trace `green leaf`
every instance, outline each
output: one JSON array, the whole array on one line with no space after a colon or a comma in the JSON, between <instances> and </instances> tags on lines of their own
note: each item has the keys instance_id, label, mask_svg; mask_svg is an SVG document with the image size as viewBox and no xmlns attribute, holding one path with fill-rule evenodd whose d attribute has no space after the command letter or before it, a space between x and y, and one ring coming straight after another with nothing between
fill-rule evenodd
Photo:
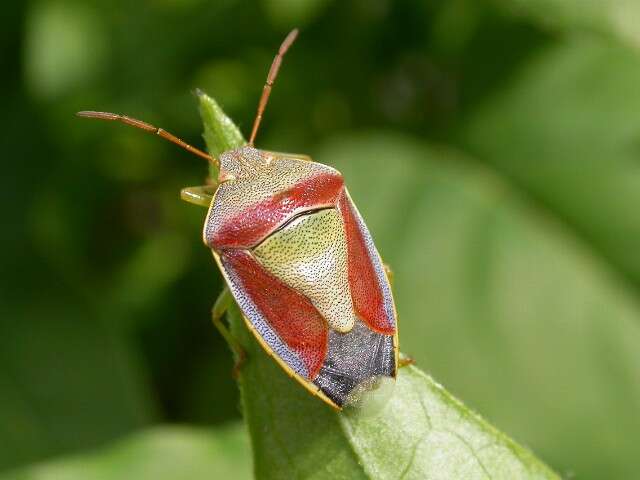
<instances>
[{"instance_id":1,"label":"green leaf","mask_svg":"<svg viewBox=\"0 0 640 480\"><path fill-rule=\"evenodd\" d=\"M27 84L36 95L42 98L51 100L64 95L95 78L105 71L110 46L103 16L98 9L87 4L74 5L59 1L55 2L43 2L31 5L31 10L26 27L25 70Z\"/></svg>"},{"instance_id":2,"label":"green leaf","mask_svg":"<svg viewBox=\"0 0 640 480\"><path fill-rule=\"evenodd\" d=\"M323 11L331 2L330 0L262 0L263 6L268 16L273 24L286 29L290 29L294 26L302 26L309 23Z\"/></svg>"},{"instance_id":3,"label":"green leaf","mask_svg":"<svg viewBox=\"0 0 640 480\"><path fill-rule=\"evenodd\" d=\"M137 358L133 354L128 343L107 326L107 318L89 308L80 296L51 289L60 296L54 301L45 295L31 297L32 304L27 307L3 307L0 319L0 468L8 468L44 457L92 446L121 435L151 422L157 413L155 400L148 389ZM65 299L69 303L60 305Z\"/></svg>"},{"instance_id":4,"label":"green leaf","mask_svg":"<svg viewBox=\"0 0 640 480\"><path fill-rule=\"evenodd\" d=\"M640 284L640 252L636 247L640 232L640 215L627 215L627 207L640 203L640 172L637 167L640 132L640 67L636 52L603 42L573 40L548 49L533 59L500 94L488 100L471 115L460 137L467 149L494 167L565 221L620 270Z\"/></svg>"},{"instance_id":5,"label":"green leaf","mask_svg":"<svg viewBox=\"0 0 640 480\"><path fill-rule=\"evenodd\" d=\"M234 307L230 315L235 335L242 339L250 359L243 368L239 379L245 416L252 438L256 475L260 479L367 478L371 479L404 478L504 478L559 478L526 450L517 445L455 399L429 377L415 367L401 368L393 394L381 410L370 412L365 409L349 408L343 413L336 413L293 381L261 349L243 324L238 310Z\"/></svg>"},{"instance_id":6,"label":"green leaf","mask_svg":"<svg viewBox=\"0 0 640 480\"><path fill-rule=\"evenodd\" d=\"M199 90L196 92L199 102L199 108L204 127L204 131L203 136L205 140L209 153L216 158L226 151L243 146L246 142L237 126L227 116L215 100L203 92ZM210 176L215 179L218 175L217 168L213 165L210 166Z\"/></svg>"},{"instance_id":7,"label":"green leaf","mask_svg":"<svg viewBox=\"0 0 640 480\"><path fill-rule=\"evenodd\" d=\"M113 282L114 289L103 294L108 298L109 312L117 318L118 323L130 327L127 323L136 324L144 316L139 314L146 306L156 302L166 294L167 289L184 270L189 258L189 250L184 239L177 235L160 233L147 241L135 251L117 274L117 280ZM158 262L158 258L162 258L163 262Z\"/></svg>"},{"instance_id":8,"label":"green leaf","mask_svg":"<svg viewBox=\"0 0 640 480\"><path fill-rule=\"evenodd\" d=\"M634 0L592 0L588 1L580 0L493 0L516 14L528 16L546 27L551 26L556 28L573 30L580 29L590 30L614 36L636 47L640 47L640 3Z\"/></svg>"},{"instance_id":9,"label":"green leaf","mask_svg":"<svg viewBox=\"0 0 640 480\"><path fill-rule=\"evenodd\" d=\"M510 392L508 396L477 395L476 402L502 425L511 424L514 432L529 432L529 443L553 462L571 469L581 478L631 478L636 475L637 455L636 433L640 427L640 391L637 380L640 376L640 310L637 299L640 276L640 218L633 211L640 201L639 141L640 135L640 65L635 51L606 42L573 38L535 55L499 92L474 111L460 133L458 142L503 178L503 182L519 192L520 204L526 204L530 221L514 223L513 214L504 205L517 203L507 199L477 212L495 225L483 233L481 224L467 234L462 225L446 235L448 239L466 237L468 256L478 258L477 270L492 268L481 277L476 273L489 301L460 303L462 292L456 299L455 318L471 310L481 313L481 323L493 319L495 334L510 341L513 351L496 352L493 341L490 358L477 353L485 365L469 371L470 376L486 372L490 361L508 365L512 373L501 377L495 391ZM518 419L513 405L524 405L532 415ZM548 401L561 391L563 402ZM454 262L446 268L455 271L463 267ZM486 248L473 250L472 237L479 248L484 242Z\"/></svg>"},{"instance_id":10,"label":"green leaf","mask_svg":"<svg viewBox=\"0 0 640 480\"><path fill-rule=\"evenodd\" d=\"M262 349L245 326L237 307L233 307L228 315L232 332L244 347L248 356L239 376L244 416L250 431L254 454L256 476L261 479L294 478L377 478L559 478L527 451L510 440L461 404L423 373L414 367L401 370L392 396L381 410L354 409L337 414L287 376ZM221 143L233 144L233 140L226 138Z\"/></svg>"},{"instance_id":11,"label":"green leaf","mask_svg":"<svg viewBox=\"0 0 640 480\"><path fill-rule=\"evenodd\" d=\"M159 480L206 480L220 478L231 478L240 480L252 478L246 433L240 424L213 431L183 427L158 427L138 433L91 453L48 462L16 471L0 476L0 480L102 480L106 479Z\"/></svg>"}]
</instances>

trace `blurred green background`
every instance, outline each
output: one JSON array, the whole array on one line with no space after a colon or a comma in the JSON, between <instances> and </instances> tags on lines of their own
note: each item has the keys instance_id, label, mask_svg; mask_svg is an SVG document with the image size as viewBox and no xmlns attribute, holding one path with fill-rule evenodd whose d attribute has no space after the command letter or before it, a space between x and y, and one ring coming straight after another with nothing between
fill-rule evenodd
<instances>
[{"instance_id":1,"label":"blurred green background","mask_svg":"<svg viewBox=\"0 0 640 480\"><path fill-rule=\"evenodd\" d=\"M230 375L231 354L209 323L209 309L221 287L220 276L200 237L205 210L180 202L179 188L202 183L207 171L202 161L154 137L127 127L78 119L72 114L81 109L116 111L144 119L202 146L200 121L191 91L198 86L216 98L247 134L267 70L280 40L295 25L302 33L284 63L257 142L261 148L308 153L341 169L386 261L394 267L402 349L457 396L566 476L586 479L638 477L640 415L640 2L633 0L363 0L159 1L41 0L3 4L1 40L2 87L0 205L3 221L0 288L0 471L23 478L94 478L90 472L139 472L132 478L215 478L243 463L249 447L239 425L238 393Z\"/></svg>"}]
</instances>

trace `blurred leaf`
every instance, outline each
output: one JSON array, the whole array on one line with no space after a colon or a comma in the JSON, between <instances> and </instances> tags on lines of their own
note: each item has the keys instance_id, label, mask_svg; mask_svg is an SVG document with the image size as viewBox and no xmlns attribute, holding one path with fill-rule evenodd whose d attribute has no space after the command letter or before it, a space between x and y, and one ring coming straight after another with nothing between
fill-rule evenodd
<instances>
[{"instance_id":1,"label":"blurred leaf","mask_svg":"<svg viewBox=\"0 0 640 480\"><path fill-rule=\"evenodd\" d=\"M84 3L41 0L33 3L27 24L26 33L25 72L29 86L39 97L52 98L68 92L73 88L93 77L101 71L107 55L108 43L104 32L100 14Z\"/></svg>"},{"instance_id":2,"label":"blurred leaf","mask_svg":"<svg viewBox=\"0 0 640 480\"><path fill-rule=\"evenodd\" d=\"M507 87L472 114L461 136L463 144L476 155L502 172L547 209L565 221L620 270L640 283L640 250L636 248L640 234L640 215L629 215L629 207L640 204L640 65L635 52L597 42L572 40L546 51L531 61Z\"/></svg>"},{"instance_id":3,"label":"blurred leaf","mask_svg":"<svg viewBox=\"0 0 640 480\"><path fill-rule=\"evenodd\" d=\"M290 30L294 27L299 27L308 23L321 13L323 9L332 1L330 0L262 0L264 8L273 24L286 30Z\"/></svg>"},{"instance_id":4,"label":"blurred leaf","mask_svg":"<svg viewBox=\"0 0 640 480\"><path fill-rule=\"evenodd\" d=\"M516 271L526 275L530 301L521 300L514 317L537 324L538 332L553 332L538 336L538 343L551 350L542 356L554 361L545 368L527 366L530 378L538 378L537 394L550 398L555 392L564 391L564 401L553 405L530 405L537 416L557 419L544 427L523 422L515 431L531 430L533 446L587 478L630 478L637 472L637 446L634 438L639 428L640 388L637 380L640 376L640 313L637 302L640 273L640 218L629 210L640 202L640 70L636 52L600 42L573 39L550 49L535 58L503 90L474 113L461 134L462 144L524 191L542 213L564 223L565 246L521 239L508 250ZM518 295L519 286L511 281L504 287L511 297ZM497 403L491 408L504 415L508 406ZM531 271L522 271L522 266L531 263ZM517 355L525 360L526 349ZM536 337L529 334L528 344Z\"/></svg>"},{"instance_id":5,"label":"blurred leaf","mask_svg":"<svg viewBox=\"0 0 640 480\"><path fill-rule=\"evenodd\" d=\"M251 434L258 478L420 478L436 476L444 478L559 478L534 457L467 409L415 367L402 369L393 395L383 408L374 412L363 409L352 409L340 414L332 411L289 378L262 349L248 331L238 309L234 306L228 315L232 331L247 353L248 358L239 375L244 415ZM245 143L235 137L236 130L227 130L231 135L216 138L217 144L238 147ZM207 124L212 121L228 123L229 119L217 108L215 117L204 118L205 131L218 128Z\"/></svg>"},{"instance_id":6,"label":"blurred leaf","mask_svg":"<svg viewBox=\"0 0 640 480\"><path fill-rule=\"evenodd\" d=\"M451 0L443 4L438 14L434 19L434 23L432 35L438 50L453 52L460 50L471 39L477 28L480 20L480 15L483 10L482 3L472 0Z\"/></svg>"},{"instance_id":7,"label":"blurred leaf","mask_svg":"<svg viewBox=\"0 0 640 480\"><path fill-rule=\"evenodd\" d=\"M262 86L257 85L256 79L246 64L238 59L230 60L221 60L213 61L206 64L197 72L195 83L202 86L203 89L207 91L216 92L216 98L224 98L224 104L227 111L237 110L238 108L247 106L249 101L248 92ZM251 108L255 105L251 100Z\"/></svg>"},{"instance_id":8,"label":"blurred leaf","mask_svg":"<svg viewBox=\"0 0 640 480\"><path fill-rule=\"evenodd\" d=\"M494 0L516 13L529 16L543 25L567 29L587 29L614 35L636 47L640 47L640 3L635 0L500 0Z\"/></svg>"},{"instance_id":9,"label":"blurred leaf","mask_svg":"<svg viewBox=\"0 0 640 480\"><path fill-rule=\"evenodd\" d=\"M110 283L115 289L109 293L109 312L118 312L118 319L113 323L137 322L136 313L148 305L153 304L158 301L160 296L166 292L168 286L175 282L179 275L183 274L188 261L189 251L184 238L171 234L157 234L140 247L116 275L117 280Z\"/></svg>"},{"instance_id":10,"label":"blurred leaf","mask_svg":"<svg viewBox=\"0 0 640 480\"><path fill-rule=\"evenodd\" d=\"M640 309L631 291L567 229L520 196L506 182L476 162L448 149L437 149L400 137L375 133L335 140L321 150L316 159L335 164L342 170L354 198L373 233L382 254L395 270L395 293L400 319L401 348L502 428L523 440L558 470L575 472L579 479L633 478L637 447L634 434L640 429L640 419L636 414L640 406ZM506 138L510 133L506 127L500 131Z\"/></svg>"},{"instance_id":11,"label":"blurred leaf","mask_svg":"<svg viewBox=\"0 0 640 480\"><path fill-rule=\"evenodd\" d=\"M251 460L248 454L248 442L242 424L211 431L184 427L158 427L136 434L89 454L53 461L0 476L0 480L104 480L108 479L155 480L207 480L220 478L251 479Z\"/></svg>"},{"instance_id":12,"label":"blurred leaf","mask_svg":"<svg viewBox=\"0 0 640 480\"><path fill-rule=\"evenodd\" d=\"M118 337L101 321L100 315L88 309L47 303L34 295L32 304L18 316L12 308L2 310L0 318L0 469L48 456L94 445L144 425L152 420L156 412L156 407L128 344ZM72 297L67 302L81 304L80 298Z\"/></svg>"}]
</instances>

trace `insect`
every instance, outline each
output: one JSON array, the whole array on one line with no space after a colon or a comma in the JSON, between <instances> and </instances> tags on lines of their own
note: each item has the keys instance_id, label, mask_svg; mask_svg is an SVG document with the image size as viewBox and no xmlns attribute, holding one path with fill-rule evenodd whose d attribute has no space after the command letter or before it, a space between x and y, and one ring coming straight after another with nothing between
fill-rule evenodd
<instances>
[{"instance_id":1,"label":"insect","mask_svg":"<svg viewBox=\"0 0 640 480\"><path fill-rule=\"evenodd\" d=\"M221 320L232 299L238 304L247 326L260 344L282 368L312 393L338 410L352 400L356 391L372 387L379 379L396 377L398 362L397 316L387 273L367 227L345 187L342 175L332 167L312 161L308 155L283 153L256 149L254 143L272 88L284 55L297 36L297 30L293 30L285 39L273 61L261 96L249 141L246 146L222 153L219 160L188 144L166 131L136 119L111 113L87 111L77 113L83 117L119 121L156 134L215 164L219 169L219 177L213 186L184 188L182 192L183 199L208 207L203 233L204 244L210 248L227 285L211 312L214 323L239 355L243 353Z\"/></svg>"}]
</instances>

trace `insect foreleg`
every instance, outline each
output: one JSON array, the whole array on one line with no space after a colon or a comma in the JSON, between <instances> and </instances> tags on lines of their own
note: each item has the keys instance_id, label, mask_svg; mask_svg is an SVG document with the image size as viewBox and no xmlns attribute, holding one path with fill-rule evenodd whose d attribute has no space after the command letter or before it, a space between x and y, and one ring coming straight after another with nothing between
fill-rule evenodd
<instances>
[{"instance_id":1,"label":"insect foreleg","mask_svg":"<svg viewBox=\"0 0 640 480\"><path fill-rule=\"evenodd\" d=\"M229 287L225 287L217 299L212 309L212 322L221 334L234 354L235 362L233 370L234 379L238 375L241 367L246 359L246 353L235 337L231 333L225 324L223 323L222 318L234 301L228 288Z\"/></svg>"},{"instance_id":2,"label":"insect foreleg","mask_svg":"<svg viewBox=\"0 0 640 480\"><path fill-rule=\"evenodd\" d=\"M411 365L415 365L416 362L414 358L401 354L398 363L398 368L402 368Z\"/></svg>"},{"instance_id":3,"label":"insect foreleg","mask_svg":"<svg viewBox=\"0 0 640 480\"><path fill-rule=\"evenodd\" d=\"M216 186L217 185L207 185L203 186L195 186L183 188L180 193L181 199L190 203L208 208L210 206Z\"/></svg>"}]
</instances>

